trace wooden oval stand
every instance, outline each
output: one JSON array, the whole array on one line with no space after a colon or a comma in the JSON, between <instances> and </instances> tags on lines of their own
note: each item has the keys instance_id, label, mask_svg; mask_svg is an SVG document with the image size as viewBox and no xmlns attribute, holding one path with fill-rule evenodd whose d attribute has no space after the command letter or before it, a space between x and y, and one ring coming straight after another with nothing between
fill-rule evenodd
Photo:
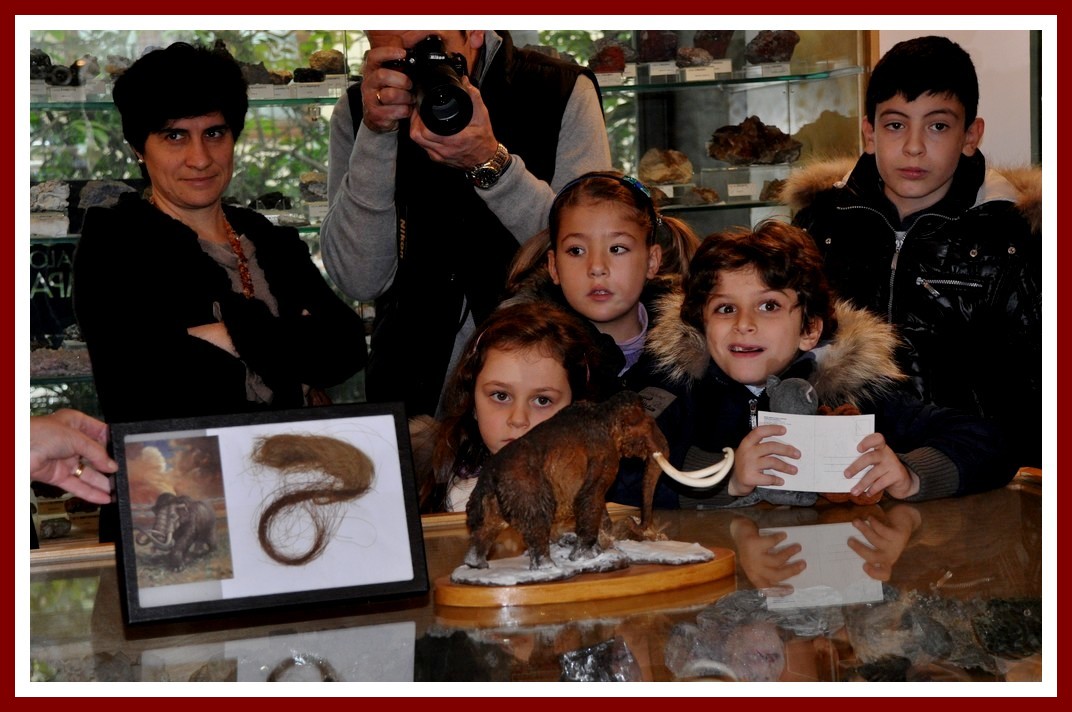
<instances>
[{"instance_id":1,"label":"wooden oval stand","mask_svg":"<svg viewBox=\"0 0 1072 712\"><path fill-rule=\"evenodd\" d=\"M523 606L577 602L626 597L669 591L697 585L733 575L735 570L735 556L732 550L717 547L710 550L716 555L714 559L701 563L677 565L651 564L634 564L625 569L603 573L586 573L561 581L503 586L490 586L453 583L448 575L435 579L434 600L438 605L464 607L490 607Z\"/></svg>"}]
</instances>

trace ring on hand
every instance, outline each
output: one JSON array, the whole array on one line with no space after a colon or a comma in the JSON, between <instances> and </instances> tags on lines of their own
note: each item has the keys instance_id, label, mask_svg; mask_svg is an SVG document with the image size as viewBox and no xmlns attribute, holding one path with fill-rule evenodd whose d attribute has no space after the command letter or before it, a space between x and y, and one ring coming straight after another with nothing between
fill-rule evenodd
<instances>
[{"instance_id":1,"label":"ring on hand","mask_svg":"<svg viewBox=\"0 0 1072 712\"><path fill-rule=\"evenodd\" d=\"M81 478L85 467L85 463L80 460L78 465L72 474L76 478Z\"/></svg>"},{"instance_id":2,"label":"ring on hand","mask_svg":"<svg viewBox=\"0 0 1072 712\"><path fill-rule=\"evenodd\" d=\"M383 102L379 91L377 90L375 94L375 97L377 101L381 106L385 104Z\"/></svg>"}]
</instances>

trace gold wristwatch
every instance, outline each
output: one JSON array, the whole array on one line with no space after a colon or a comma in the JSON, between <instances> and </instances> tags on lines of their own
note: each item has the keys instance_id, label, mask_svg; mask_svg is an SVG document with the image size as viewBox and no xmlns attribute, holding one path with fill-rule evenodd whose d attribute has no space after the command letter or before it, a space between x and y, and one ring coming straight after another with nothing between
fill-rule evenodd
<instances>
[{"instance_id":1,"label":"gold wristwatch","mask_svg":"<svg viewBox=\"0 0 1072 712\"><path fill-rule=\"evenodd\" d=\"M511 156L503 144L499 142L493 157L488 161L469 170L465 174L475 187L482 189L489 189L498 181L511 162Z\"/></svg>"}]
</instances>

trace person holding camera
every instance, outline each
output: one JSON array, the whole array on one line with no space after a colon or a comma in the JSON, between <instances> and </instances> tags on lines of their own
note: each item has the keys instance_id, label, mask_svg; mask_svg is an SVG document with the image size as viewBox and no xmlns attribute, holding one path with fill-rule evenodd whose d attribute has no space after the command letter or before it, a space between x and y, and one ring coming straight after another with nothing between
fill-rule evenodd
<instances>
[{"instance_id":1,"label":"person holding camera","mask_svg":"<svg viewBox=\"0 0 1072 712\"><path fill-rule=\"evenodd\" d=\"M365 387L369 401L404 401L409 416L437 413L443 384L470 335L499 302L510 262L520 244L545 227L556 190L583 173L611 168L609 146L595 75L582 67L514 46L508 31L476 30L367 30L371 48L365 58L362 80L337 102L332 115L328 183L329 209L321 228L321 250L328 274L342 291L356 300L375 300L376 312Z\"/></svg>"}]
</instances>

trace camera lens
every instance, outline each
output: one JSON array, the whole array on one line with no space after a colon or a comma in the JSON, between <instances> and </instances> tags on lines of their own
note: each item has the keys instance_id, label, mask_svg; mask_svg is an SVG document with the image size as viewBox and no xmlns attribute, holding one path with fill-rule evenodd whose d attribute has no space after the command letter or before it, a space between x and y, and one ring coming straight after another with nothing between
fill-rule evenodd
<instances>
[{"instance_id":1,"label":"camera lens","mask_svg":"<svg viewBox=\"0 0 1072 712\"><path fill-rule=\"evenodd\" d=\"M459 132L466 127L472 118L473 108L471 99L460 84L442 83L425 90L420 106L420 113L422 120L429 129L439 135L448 136Z\"/></svg>"}]
</instances>

